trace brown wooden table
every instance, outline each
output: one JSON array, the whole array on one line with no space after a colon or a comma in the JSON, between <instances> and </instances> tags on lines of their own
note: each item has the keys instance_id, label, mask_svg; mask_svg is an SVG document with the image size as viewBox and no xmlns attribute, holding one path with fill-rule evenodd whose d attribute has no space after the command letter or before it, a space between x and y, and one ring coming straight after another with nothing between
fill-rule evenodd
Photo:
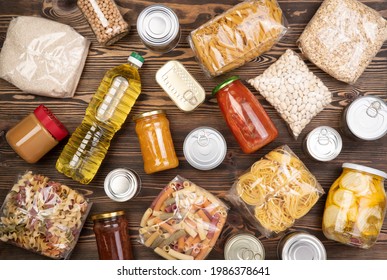
<instances>
[{"instance_id":1,"label":"brown wooden table","mask_svg":"<svg viewBox=\"0 0 387 280\"><path fill-rule=\"evenodd\" d=\"M221 81L234 73L246 79L260 74L288 48L298 51L295 42L322 2L319 0L295 1L291 0L278 1L290 24L290 29L284 38L272 50L237 70L216 79L206 78L194 57L187 40L190 31L239 2L235 0L211 1L175 0L164 2L175 10L180 20L182 35L180 42L175 50L163 55L152 53L140 42L135 23L138 14L147 6L158 1L145 1L117 0L127 20L131 22L132 27L129 35L112 46L104 48L99 45L86 21L77 8L67 15L53 8L51 1L26 1L18 0L10 1L0 0L0 47L4 41L7 28L12 17L20 15L38 15L68 24L92 41L89 55L75 97L71 99L54 99L25 94L4 80L0 80L0 130L7 130L42 103L52 110L71 132L80 124L89 101L106 71L113 66L124 63L131 51L137 51L145 57L146 61L141 71L143 90L130 115L163 107L167 110L177 154L181 165L176 169L147 176L143 171L141 154L133 122L129 119L113 140L110 150L94 180L88 185L80 185L56 171L55 163L66 141L57 146L36 164L28 164L15 154L2 138L0 145L0 204L4 199L17 175L28 170L33 170L82 191L94 202L91 214L122 209L126 211L130 222L129 227L131 241L136 259L159 259L159 257L138 242L138 230L141 216L161 189L178 174L183 176L223 198L236 178L262 156L281 144L288 144L317 178L326 191L341 172L341 163L348 162L362 164L387 171L387 137L371 142L356 142L347 137L343 136L343 149L339 157L328 163L315 162L307 157L301 148L302 139L309 131L320 125L329 125L339 130L339 121L344 105L359 95L376 95L386 100L387 88L387 42L355 85L348 85L337 81L309 62L308 66L327 86L333 93L333 102L307 126L297 141L291 137L284 122L272 107L257 92L253 91L265 108L280 132L279 137L272 143L251 155L243 154L226 126L216 102L209 93ZM207 91L207 100L192 114L186 114L179 110L158 85L155 80L155 73L167 60L176 59L182 62ZM228 146L228 153L223 163L214 170L204 172L192 168L184 158L182 147L185 136L193 129L203 125L214 127L225 136ZM387 259L387 223L386 219L377 244L368 250L354 248L326 239L321 230L322 217L326 196L325 194L305 217L297 221L293 229L307 231L317 236L325 245L329 259ZM140 174L143 183L140 195L131 201L123 203L113 202L104 194L103 181L109 171L121 167L132 168ZM232 209L220 238L208 259L223 259L223 247L228 237L237 232L248 231L260 238L265 246L267 259L277 259L276 250L279 238L267 239L263 237L240 216L236 210ZM88 219L81 233L80 238L71 259L98 259L92 220ZM40 255L0 242L0 259L45 259ZM383 0L364 1L387 18L387 2Z\"/></svg>"}]
</instances>

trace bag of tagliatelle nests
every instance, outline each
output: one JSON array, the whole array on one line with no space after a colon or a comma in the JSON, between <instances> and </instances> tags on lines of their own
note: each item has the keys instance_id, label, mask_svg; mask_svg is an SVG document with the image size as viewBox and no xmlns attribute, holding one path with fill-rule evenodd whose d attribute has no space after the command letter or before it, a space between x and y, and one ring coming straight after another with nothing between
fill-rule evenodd
<instances>
[{"instance_id":1,"label":"bag of tagliatelle nests","mask_svg":"<svg viewBox=\"0 0 387 280\"><path fill-rule=\"evenodd\" d=\"M253 164L250 169L243 174L239 176L226 196L230 201L252 225L256 227L261 233L267 237L273 237L289 228L294 224L296 220L301 218L309 212L324 192L314 175L313 176L303 163L292 151L288 146L284 145L275 149Z\"/></svg>"}]
</instances>

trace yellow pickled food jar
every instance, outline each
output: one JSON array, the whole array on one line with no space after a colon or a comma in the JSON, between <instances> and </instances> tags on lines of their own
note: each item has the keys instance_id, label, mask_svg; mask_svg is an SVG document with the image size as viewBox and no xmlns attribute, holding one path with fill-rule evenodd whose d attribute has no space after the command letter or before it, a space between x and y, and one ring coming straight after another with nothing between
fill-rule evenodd
<instances>
[{"instance_id":1,"label":"yellow pickled food jar","mask_svg":"<svg viewBox=\"0 0 387 280\"><path fill-rule=\"evenodd\" d=\"M169 122L167 118L164 110L156 110L149 112L143 113L135 116L133 119L136 123L136 130L139 140L144 163L144 169L147 174L149 174L177 167L180 164L176 155L169 126Z\"/></svg>"},{"instance_id":2,"label":"yellow pickled food jar","mask_svg":"<svg viewBox=\"0 0 387 280\"><path fill-rule=\"evenodd\" d=\"M384 188L384 180L387 176L385 172L365 166L348 163L343 163L343 171L339 178L334 182L329 191L324 212L322 228L324 233L327 238L349 245L362 248L367 249L374 245L381 230L384 219L386 207L386 196Z\"/></svg>"}]
</instances>

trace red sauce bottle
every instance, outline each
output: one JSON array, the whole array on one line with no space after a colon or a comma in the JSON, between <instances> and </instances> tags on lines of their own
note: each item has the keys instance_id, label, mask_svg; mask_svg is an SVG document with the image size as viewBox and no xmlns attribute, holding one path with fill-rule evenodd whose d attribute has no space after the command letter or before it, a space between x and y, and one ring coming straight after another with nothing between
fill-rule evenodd
<instances>
[{"instance_id":1,"label":"red sauce bottle","mask_svg":"<svg viewBox=\"0 0 387 280\"><path fill-rule=\"evenodd\" d=\"M218 104L229 127L244 153L252 153L274 140L278 135L278 131L262 106L256 98L247 87L243 85L238 76L233 76L228 79L213 89L213 96L216 95Z\"/></svg>"},{"instance_id":2,"label":"red sauce bottle","mask_svg":"<svg viewBox=\"0 0 387 280\"><path fill-rule=\"evenodd\" d=\"M118 211L116 212L106 213L94 215L92 217L93 222L94 220L94 225L93 229L96 237L97 245L98 249L99 259L104 260L132 260L133 258L132 250L128 234L128 222L125 216L125 211Z\"/></svg>"}]
</instances>

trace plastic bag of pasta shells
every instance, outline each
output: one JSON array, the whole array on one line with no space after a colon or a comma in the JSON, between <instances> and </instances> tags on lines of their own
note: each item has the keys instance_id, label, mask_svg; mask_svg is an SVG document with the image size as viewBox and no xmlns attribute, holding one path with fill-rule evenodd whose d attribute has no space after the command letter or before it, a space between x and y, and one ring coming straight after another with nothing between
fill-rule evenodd
<instances>
[{"instance_id":1,"label":"plastic bag of pasta shells","mask_svg":"<svg viewBox=\"0 0 387 280\"><path fill-rule=\"evenodd\" d=\"M276 0L251 0L240 3L191 32L189 39L191 46L204 70L212 76L217 76L224 73L241 66L272 48L286 32L287 28L286 20Z\"/></svg>"},{"instance_id":2,"label":"plastic bag of pasta shells","mask_svg":"<svg viewBox=\"0 0 387 280\"><path fill-rule=\"evenodd\" d=\"M157 254L166 259L175 260L200 260L205 259L212 249L221 233L227 217L228 207L219 199L207 191L191 182L177 175L160 193L155 199L151 205L145 212L141 220L139 234L141 242L146 246L154 250Z\"/></svg>"},{"instance_id":3,"label":"plastic bag of pasta shells","mask_svg":"<svg viewBox=\"0 0 387 280\"><path fill-rule=\"evenodd\" d=\"M266 237L273 237L291 227L297 219L299 219L308 213L324 192L317 180L310 172L303 163L292 151L288 146L284 145L275 149L253 164L249 170L240 176L235 182L227 196L230 201L241 213L249 221Z\"/></svg>"},{"instance_id":4,"label":"plastic bag of pasta shells","mask_svg":"<svg viewBox=\"0 0 387 280\"><path fill-rule=\"evenodd\" d=\"M27 172L20 177L6 197L4 202L0 210L0 240L54 259L68 259L77 242L79 236L92 204L81 194L65 185L51 181L47 177Z\"/></svg>"}]
</instances>

